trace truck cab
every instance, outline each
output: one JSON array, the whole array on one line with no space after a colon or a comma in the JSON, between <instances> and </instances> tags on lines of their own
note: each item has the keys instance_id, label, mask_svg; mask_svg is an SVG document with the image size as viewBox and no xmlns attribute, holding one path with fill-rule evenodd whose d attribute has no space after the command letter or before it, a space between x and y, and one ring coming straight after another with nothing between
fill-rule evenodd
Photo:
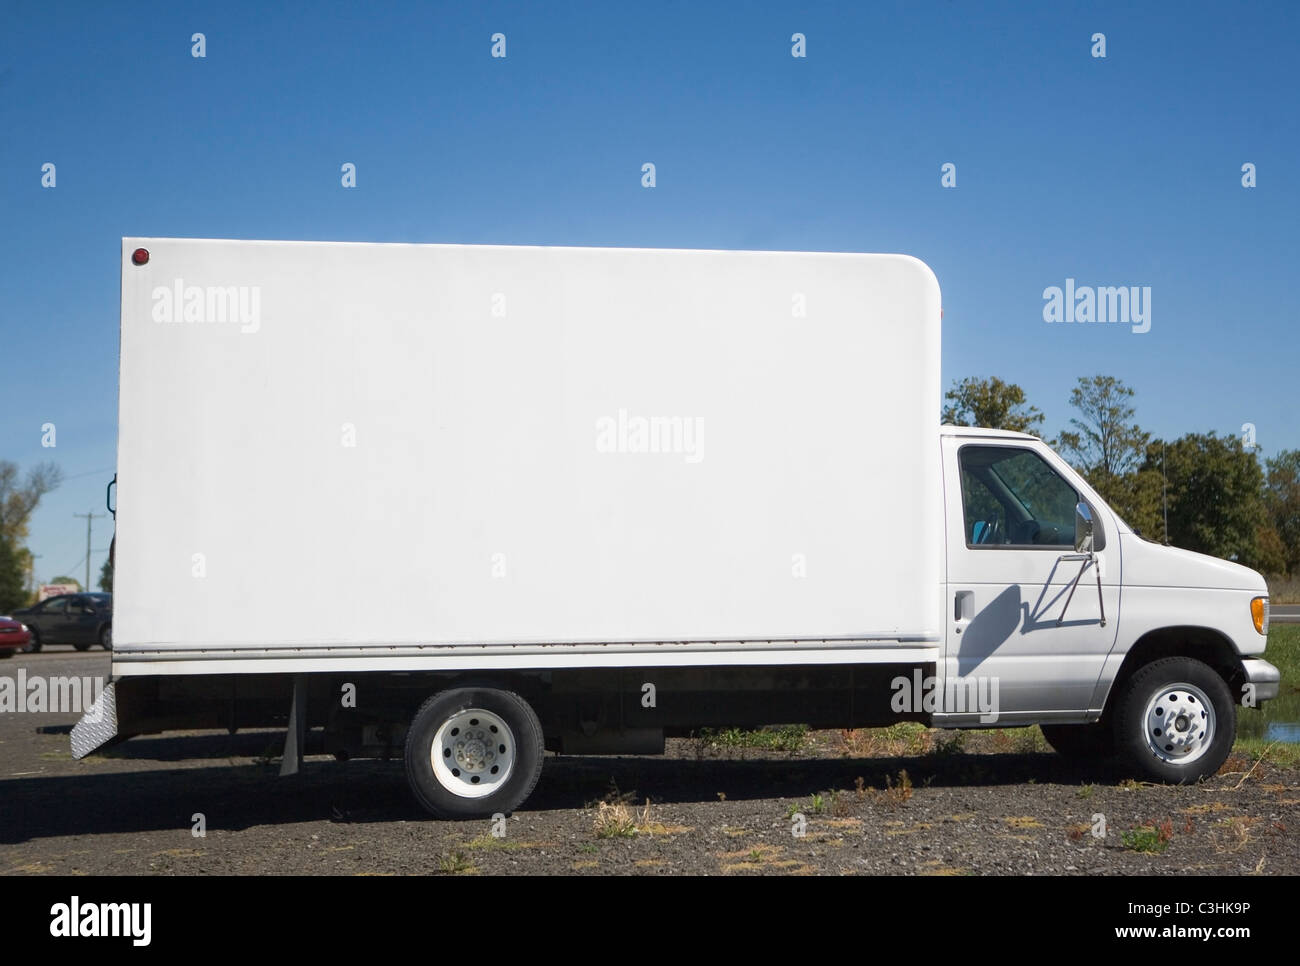
<instances>
[{"instance_id":1,"label":"truck cab","mask_svg":"<svg viewBox=\"0 0 1300 966\"><path fill-rule=\"evenodd\" d=\"M1277 695L1279 671L1262 659L1268 627L1268 592L1263 576L1233 562L1154 543L1140 536L1070 466L1037 437L1013 432L946 426L939 432L945 495L945 599L948 604L942 659L945 701L933 722L941 726L989 725L989 711L959 698L996 688L999 724L1040 723L1052 744L1089 753L1119 750L1149 778L1182 780L1216 771L1232 745L1236 704L1251 706Z\"/></svg>"}]
</instances>

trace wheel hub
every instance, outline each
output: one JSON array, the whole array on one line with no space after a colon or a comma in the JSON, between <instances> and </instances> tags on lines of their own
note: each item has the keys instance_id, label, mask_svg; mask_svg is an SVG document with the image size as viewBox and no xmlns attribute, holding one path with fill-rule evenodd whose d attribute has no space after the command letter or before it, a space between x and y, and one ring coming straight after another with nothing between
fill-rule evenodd
<instances>
[{"instance_id":1,"label":"wheel hub","mask_svg":"<svg viewBox=\"0 0 1300 966\"><path fill-rule=\"evenodd\" d=\"M483 742L483 732L479 731L477 735L469 740L455 743L455 758L462 767L470 771L483 771L496 755Z\"/></svg>"},{"instance_id":2,"label":"wheel hub","mask_svg":"<svg viewBox=\"0 0 1300 966\"><path fill-rule=\"evenodd\" d=\"M1216 723L1213 706L1208 697L1197 687L1184 683L1169 685L1156 693L1148 704L1143 718L1147 747L1159 758L1167 762L1183 764L1193 761L1203 755L1214 739Z\"/></svg>"},{"instance_id":3,"label":"wheel hub","mask_svg":"<svg viewBox=\"0 0 1300 966\"><path fill-rule=\"evenodd\" d=\"M490 794L509 778L514 764L514 736L506 722L496 714L480 709L468 709L456 713L446 720L436 732L430 750L430 757L435 777L442 786L457 795L469 798L480 798Z\"/></svg>"}]
</instances>

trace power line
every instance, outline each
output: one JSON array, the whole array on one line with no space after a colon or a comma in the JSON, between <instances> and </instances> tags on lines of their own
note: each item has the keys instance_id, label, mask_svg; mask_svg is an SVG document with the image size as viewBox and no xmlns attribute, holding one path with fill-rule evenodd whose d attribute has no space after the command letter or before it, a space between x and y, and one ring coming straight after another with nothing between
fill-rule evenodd
<instances>
[{"instance_id":1,"label":"power line","mask_svg":"<svg viewBox=\"0 0 1300 966\"><path fill-rule=\"evenodd\" d=\"M92 475L109 472L115 468L109 467L103 469L99 469L62 477L62 481L66 481L81 478Z\"/></svg>"},{"instance_id":2,"label":"power line","mask_svg":"<svg viewBox=\"0 0 1300 966\"><path fill-rule=\"evenodd\" d=\"M81 558L71 567L58 572L54 576L68 576L77 567L81 565L86 558Z\"/></svg>"}]
</instances>

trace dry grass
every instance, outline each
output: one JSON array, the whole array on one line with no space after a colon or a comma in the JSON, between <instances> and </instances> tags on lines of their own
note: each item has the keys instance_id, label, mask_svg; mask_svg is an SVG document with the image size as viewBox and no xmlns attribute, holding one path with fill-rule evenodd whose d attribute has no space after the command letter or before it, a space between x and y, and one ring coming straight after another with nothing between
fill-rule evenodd
<instances>
[{"instance_id":1,"label":"dry grass","mask_svg":"<svg viewBox=\"0 0 1300 966\"><path fill-rule=\"evenodd\" d=\"M1042 823L1032 816L1012 816L1004 818L1004 822L1011 828L1020 829L1032 829L1043 828Z\"/></svg>"},{"instance_id":2,"label":"dry grass","mask_svg":"<svg viewBox=\"0 0 1300 966\"><path fill-rule=\"evenodd\" d=\"M1067 826L1066 830L1067 838L1073 842L1078 842L1084 839L1091 831L1092 825L1087 822L1079 822Z\"/></svg>"},{"instance_id":3,"label":"dry grass","mask_svg":"<svg viewBox=\"0 0 1300 966\"><path fill-rule=\"evenodd\" d=\"M443 855L439 861L439 871L444 874L451 875L477 875L481 871L461 852L457 851Z\"/></svg>"},{"instance_id":4,"label":"dry grass","mask_svg":"<svg viewBox=\"0 0 1300 966\"><path fill-rule=\"evenodd\" d=\"M1222 854L1226 853L1230 854L1242 851L1251 841L1251 827L1253 820L1247 817L1239 816L1219 820L1211 830L1211 839L1216 851Z\"/></svg>"},{"instance_id":5,"label":"dry grass","mask_svg":"<svg viewBox=\"0 0 1300 966\"><path fill-rule=\"evenodd\" d=\"M593 830L597 838L629 838L638 835L673 835L691 831L691 827L679 825L668 825L659 820L654 811L651 801L647 798L643 807L638 810L621 801L598 803L593 822Z\"/></svg>"},{"instance_id":6,"label":"dry grass","mask_svg":"<svg viewBox=\"0 0 1300 966\"><path fill-rule=\"evenodd\" d=\"M884 728L862 729L846 729L838 732L838 751L843 757L856 758L921 756L930 753L939 732L916 722L901 722Z\"/></svg>"},{"instance_id":7,"label":"dry grass","mask_svg":"<svg viewBox=\"0 0 1300 966\"><path fill-rule=\"evenodd\" d=\"M906 769L899 771L897 784L888 776L886 776L886 790L877 793L879 800L894 807L900 806L910 800L913 794L913 786Z\"/></svg>"},{"instance_id":8,"label":"dry grass","mask_svg":"<svg viewBox=\"0 0 1300 966\"><path fill-rule=\"evenodd\" d=\"M839 731L840 751L842 756L856 759L873 757L877 754L879 747L879 739L873 730L867 729L843 729Z\"/></svg>"},{"instance_id":9,"label":"dry grass","mask_svg":"<svg viewBox=\"0 0 1300 966\"><path fill-rule=\"evenodd\" d=\"M846 792L840 790L836 790L831 793L829 811L832 816L843 817L852 815L854 811L854 799L849 796Z\"/></svg>"},{"instance_id":10,"label":"dry grass","mask_svg":"<svg viewBox=\"0 0 1300 966\"><path fill-rule=\"evenodd\" d=\"M622 803L611 804L603 801L598 804L596 815L593 821L593 830L597 838L619 838L632 837L637 834L636 822L632 810Z\"/></svg>"},{"instance_id":11,"label":"dry grass","mask_svg":"<svg viewBox=\"0 0 1300 966\"><path fill-rule=\"evenodd\" d=\"M1220 776L1234 774L1243 774L1250 766L1250 761L1243 755L1233 751L1226 759L1216 774Z\"/></svg>"},{"instance_id":12,"label":"dry grass","mask_svg":"<svg viewBox=\"0 0 1300 966\"><path fill-rule=\"evenodd\" d=\"M728 853L715 853L720 860L721 871L725 874L771 872L800 875L813 874L813 870L799 859L783 857L785 847L763 844L754 848Z\"/></svg>"},{"instance_id":13,"label":"dry grass","mask_svg":"<svg viewBox=\"0 0 1300 966\"><path fill-rule=\"evenodd\" d=\"M1291 604L1300 603L1300 575L1294 575L1290 577L1275 577L1267 580L1271 603L1278 604Z\"/></svg>"}]
</instances>

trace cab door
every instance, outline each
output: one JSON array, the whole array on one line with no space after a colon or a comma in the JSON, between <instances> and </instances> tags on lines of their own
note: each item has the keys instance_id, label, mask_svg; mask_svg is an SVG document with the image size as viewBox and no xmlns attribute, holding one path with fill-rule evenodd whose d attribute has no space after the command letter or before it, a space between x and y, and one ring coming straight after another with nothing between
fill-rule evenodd
<instances>
[{"instance_id":1,"label":"cab door","mask_svg":"<svg viewBox=\"0 0 1300 966\"><path fill-rule=\"evenodd\" d=\"M1082 720L1115 639L1120 600L1119 540L1098 506L1089 504L1097 528L1094 561L1081 560L1074 547L1074 509L1083 496L1033 444L987 437L943 437L947 563L947 615L941 721L970 724L973 718L990 723L988 715L971 715L969 695L980 694L995 697L997 721L1047 714L1059 720Z\"/></svg>"}]
</instances>

